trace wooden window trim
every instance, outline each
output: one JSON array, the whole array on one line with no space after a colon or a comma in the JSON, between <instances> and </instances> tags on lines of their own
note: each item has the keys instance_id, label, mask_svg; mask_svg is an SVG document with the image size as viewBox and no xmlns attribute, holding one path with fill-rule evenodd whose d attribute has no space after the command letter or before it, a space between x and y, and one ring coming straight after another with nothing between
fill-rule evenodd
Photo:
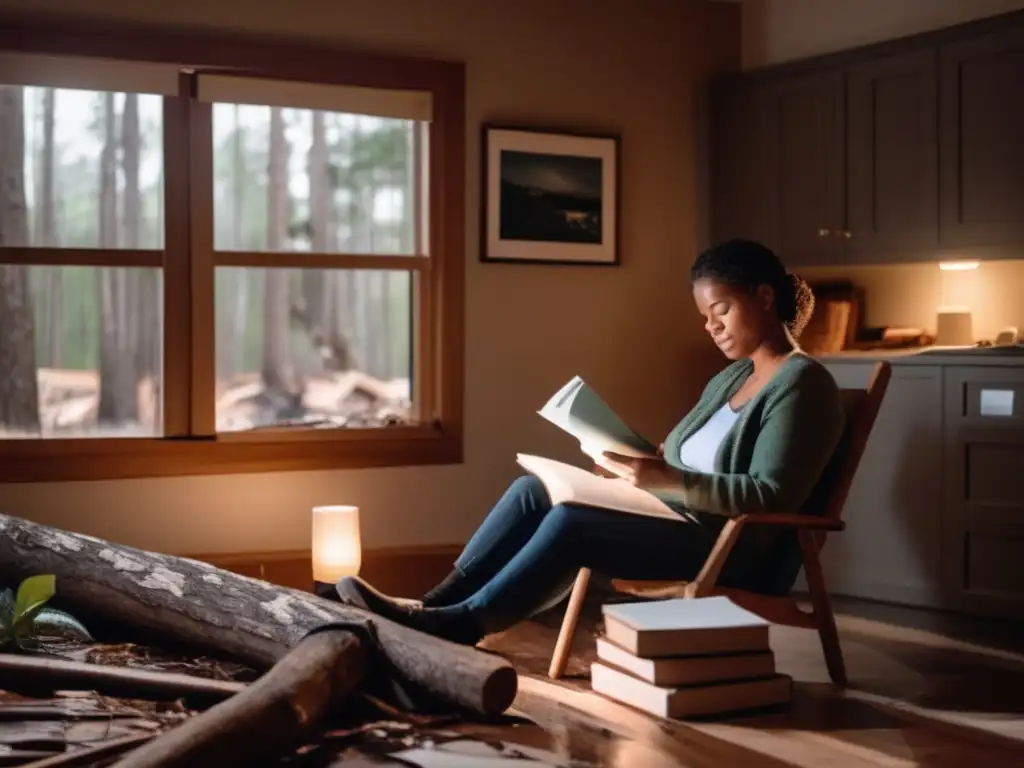
<instances>
[{"instance_id":1,"label":"wooden window trim","mask_svg":"<svg viewBox=\"0 0 1024 768\"><path fill-rule=\"evenodd\" d=\"M197 119L197 102L166 97L164 161L166 238L163 251L22 248L2 250L0 261L10 263L97 266L162 266L165 297L164 336L164 438L25 439L0 441L0 482L72 481L169 476L451 464L463 461L464 340L465 70L463 63L347 51L334 46L269 36L219 33L182 27L124 24L96 21L56 21L32 15L0 15L0 51L105 58L219 69L250 76L431 92L435 111L430 130L428 173L428 242L420 245L430 259L415 256L216 253L194 240L203 227L190 226L195 193L211 195L213 190L186 190L185 181L204 177L185 170L210 159L187 133ZM275 430L208 436L213 390L202 377L214 376L209 330L213 327L212 300L193 302L195 296L213 295L213 265L273 265L284 261L286 266L363 268L377 266L409 270L424 289L416 291L418 323L414 340L415 353L428 364L417 372L415 399L433 406L420 425L366 429Z\"/></svg>"}]
</instances>

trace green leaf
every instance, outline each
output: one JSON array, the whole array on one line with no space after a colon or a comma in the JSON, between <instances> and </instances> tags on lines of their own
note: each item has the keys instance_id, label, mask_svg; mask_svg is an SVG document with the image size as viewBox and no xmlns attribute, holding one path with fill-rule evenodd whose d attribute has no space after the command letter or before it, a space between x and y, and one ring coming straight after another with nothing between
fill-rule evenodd
<instances>
[{"instance_id":1,"label":"green leaf","mask_svg":"<svg viewBox=\"0 0 1024 768\"><path fill-rule=\"evenodd\" d=\"M48 607L43 607L35 618L33 625L33 634L37 636L72 636L83 642L93 642L94 639L83 624L73 616L63 611Z\"/></svg>"},{"instance_id":2,"label":"green leaf","mask_svg":"<svg viewBox=\"0 0 1024 768\"><path fill-rule=\"evenodd\" d=\"M18 590L13 621L13 635L18 636L26 635L31 630L32 622L36 615L55 593L55 577L51 574L32 576L23 581Z\"/></svg>"}]
</instances>

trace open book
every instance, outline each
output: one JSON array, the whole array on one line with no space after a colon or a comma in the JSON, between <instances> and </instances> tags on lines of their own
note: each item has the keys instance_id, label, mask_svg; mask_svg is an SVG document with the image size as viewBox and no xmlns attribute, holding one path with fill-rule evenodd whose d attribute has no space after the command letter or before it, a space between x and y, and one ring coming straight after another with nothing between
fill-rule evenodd
<instances>
[{"instance_id":1,"label":"open book","mask_svg":"<svg viewBox=\"0 0 1024 768\"><path fill-rule=\"evenodd\" d=\"M539 412L541 416L579 440L582 449L593 457L604 452L611 452L626 456L649 457L657 454L657 448L626 425L623 420L577 375L567 384L554 394Z\"/></svg>"},{"instance_id":2,"label":"open book","mask_svg":"<svg viewBox=\"0 0 1024 768\"><path fill-rule=\"evenodd\" d=\"M526 470L540 479L548 492L552 505L563 504L592 507L683 522L684 518L651 493L635 486L623 479L602 477L580 468L554 460L527 454L517 454L517 462Z\"/></svg>"},{"instance_id":3,"label":"open book","mask_svg":"<svg viewBox=\"0 0 1024 768\"><path fill-rule=\"evenodd\" d=\"M626 425L623 420L577 375L550 398L538 414L579 440L582 450L604 466L600 456L604 451L640 458L657 456L657 448ZM547 489L551 502L593 507L681 521L681 516L648 491L640 489L624 479L603 477L578 467L554 460L527 454L517 454L517 461L524 469L539 478Z\"/></svg>"}]
</instances>

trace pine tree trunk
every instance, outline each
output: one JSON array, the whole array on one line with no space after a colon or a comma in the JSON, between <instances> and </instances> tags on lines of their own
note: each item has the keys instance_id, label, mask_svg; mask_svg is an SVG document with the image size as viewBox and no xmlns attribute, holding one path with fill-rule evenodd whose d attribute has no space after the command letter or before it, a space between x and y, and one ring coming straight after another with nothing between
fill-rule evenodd
<instances>
[{"instance_id":1,"label":"pine tree trunk","mask_svg":"<svg viewBox=\"0 0 1024 768\"><path fill-rule=\"evenodd\" d=\"M38 432L40 426L34 314L27 267L0 265L0 389L0 426L20 432ZM25 246L28 242L28 220L24 178L24 108L22 87L0 87L0 246Z\"/></svg>"},{"instance_id":2,"label":"pine tree trunk","mask_svg":"<svg viewBox=\"0 0 1024 768\"><path fill-rule=\"evenodd\" d=\"M309 229L311 249L314 253L328 253L329 203L328 157L325 136L324 114L315 110L312 114L312 141L308 155L307 170L310 184L309 195ZM325 301L323 286L325 271L317 269L302 270L302 295L307 315L322 337L329 332L328 323L331 309Z\"/></svg>"},{"instance_id":3,"label":"pine tree trunk","mask_svg":"<svg viewBox=\"0 0 1024 768\"><path fill-rule=\"evenodd\" d=\"M243 267L218 271L217 279L216 322L216 366L219 386L227 388L235 375L241 371L244 364L243 356L245 327L244 320L248 308L245 287L249 271ZM230 218L226 246L226 250L237 250L246 248L243 232L243 224L246 182L245 137L241 124L240 105L233 105L233 123L229 144L230 150L229 173L230 191Z\"/></svg>"},{"instance_id":4,"label":"pine tree trunk","mask_svg":"<svg viewBox=\"0 0 1024 768\"><path fill-rule=\"evenodd\" d=\"M0 337L0 427L6 427L18 432L37 433L40 428L33 308L29 287L27 268L0 264L0 328L4 329ZM2 240L6 223L0 223L0 240Z\"/></svg>"},{"instance_id":5,"label":"pine tree trunk","mask_svg":"<svg viewBox=\"0 0 1024 768\"><path fill-rule=\"evenodd\" d=\"M287 393L288 343L289 318L288 313L288 273L279 269L267 269L265 275L262 380L270 398L285 398ZM282 112L279 108L271 108L269 143L268 185L267 250L276 251L283 247L286 224L287 194L287 149Z\"/></svg>"},{"instance_id":6,"label":"pine tree trunk","mask_svg":"<svg viewBox=\"0 0 1024 768\"><path fill-rule=\"evenodd\" d=\"M54 267L47 272L47 289L48 318L47 329L49 336L47 347L49 355L48 364L54 368L61 368L63 364L63 322L64 310L63 267Z\"/></svg>"},{"instance_id":7,"label":"pine tree trunk","mask_svg":"<svg viewBox=\"0 0 1024 768\"><path fill-rule=\"evenodd\" d=\"M43 143L40 172L40 190L38 198L39 214L38 219L39 229L38 244L47 247L59 246L56 220L55 157L55 90L47 87L43 92ZM63 267L53 267L48 270L46 279L47 315L46 363L53 368L60 368L63 363L62 347L64 298L63 293Z\"/></svg>"},{"instance_id":8,"label":"pine tree trunk","mask_svg":"<svg viewBox=\"0 0 1024 768\"><path fill-rule=\"evenodd\" d=\"M122 404L119 400L119 370L122 362L119 358L118 298L116 269L111 268L98 269L98 283L100 318L100 357L98 421L102 424L120 425ZM101 248L118 248L116 168L117 147L115 102L113 93L106 93L103 97L103 145L100 158L99 243Z\"/></svg>"},{"instance_id":9,"label":"pine tree trunk","mask_svg":"<svg viewBox=\"0 0 1024 768\"><path fill-rule=\"evenodd\" d=\"M395 344L393 322L393 312L394 280L395 273L387 270L382 277L382 289L380 316L380 335L383 345L381 378L391 379L395 374L395 363L394 356Z\"/></svg>"},{"instance_id":10,"label":"pine tree trunk","mask_svg":"<svg viewBox=\"0 0 1024 768\"><path fill-rule=\"evenodd\" d=\"M141 208L140 169L141 138L139 117L138 98L137 94L126 94L121 125L121 139L125 185L123 214L124 230L124 244L126 248L135 249L140 247Z\"/></svg>"},{"instance_id":11,"label":"pine tree trunk","mask_svg":"<svg viewBox=\"0 0 1024 768\"><path fill-rule=\"evenodd\" d=\"M147 405L147 426L151 432L156 426L159 403L160 339L161 333L159 283L155 271L147 268L126 270L124 302L126 326L117 330L127 350L120 361L124 369L121 378L124 397L129 405L125 412L125 418L139 421L143 407L138 398L138 386L142 379L149 377L157 399ZM141 248L142 216L142 196L140 178L142 139L137 94L126 94L121 126L121 142L125 183L123 207L123 227L125 248Z\"/></svg>"}]
</instances>

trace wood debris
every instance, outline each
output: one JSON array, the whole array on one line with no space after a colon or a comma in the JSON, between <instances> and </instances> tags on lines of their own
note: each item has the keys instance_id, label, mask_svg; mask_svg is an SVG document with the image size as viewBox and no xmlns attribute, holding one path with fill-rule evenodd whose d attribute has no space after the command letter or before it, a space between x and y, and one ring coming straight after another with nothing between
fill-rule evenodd
<instances>
[{"instance_id":1,"label":"wood debris","mask_svg":"<svg viewBox=\"0 0 1024 768\"><path fill-rule=\"evenodd\" d=\"M327 371L297 379L286 393L276 393L269 390L259 373L240 374L218 382L216 394L216 417L218 431L242 431L277 426L384 427L411 423L413 416L409 378L380 379L359 370L351 370ZM138 420L130 423L99 425L100 379L98 371L40 368L38 372L40 427L42 435L53 437L93 436L143 436L156 434L159 428L159 381L151 377L142 378L137 385ZM37 436L0 428L5 438Z\"/></svg>"}]
</instances>

